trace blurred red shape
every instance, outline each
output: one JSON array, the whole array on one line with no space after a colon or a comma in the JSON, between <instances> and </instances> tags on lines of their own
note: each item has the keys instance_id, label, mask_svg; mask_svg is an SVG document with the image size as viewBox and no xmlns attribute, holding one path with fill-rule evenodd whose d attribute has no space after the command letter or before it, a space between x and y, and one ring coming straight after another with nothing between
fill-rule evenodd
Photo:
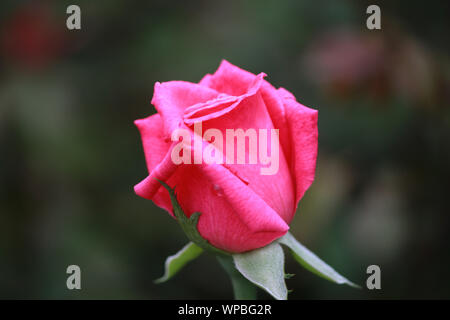
<instances>
[{"instance_id":1,"label":"blurred red shape","mask_svg":"<svg viewBox=\"0 0 450 320\"><path fill-rule=\"evenodd\" d=\"M64 20L59 23L48 7L38 4L28 4L18 8L3 24L1 38L1 51L6 60L17 64L21 67L30 68L39 68L44 67L61 55L63 47L64 39L63 29L65 26Z\"/></svg>"}]
</instances>

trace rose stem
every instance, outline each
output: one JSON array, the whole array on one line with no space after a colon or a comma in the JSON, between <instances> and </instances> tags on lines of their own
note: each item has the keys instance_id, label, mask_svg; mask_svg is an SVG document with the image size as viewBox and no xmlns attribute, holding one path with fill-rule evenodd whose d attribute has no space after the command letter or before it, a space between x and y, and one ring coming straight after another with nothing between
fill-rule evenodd
<instances>
[{"instance_id":1,"label":"rose stem","mask_svg":"<svg viewBox=\"0 0 450 320\"><path fill-rule=\"evenodd\" d=\"M218 260L229 276L230 276L234 293L234 300L256 300L257 296L257 287L241 275L241 274L235 267L232 256L217 255Z\"/></svg>"}]
</instances>

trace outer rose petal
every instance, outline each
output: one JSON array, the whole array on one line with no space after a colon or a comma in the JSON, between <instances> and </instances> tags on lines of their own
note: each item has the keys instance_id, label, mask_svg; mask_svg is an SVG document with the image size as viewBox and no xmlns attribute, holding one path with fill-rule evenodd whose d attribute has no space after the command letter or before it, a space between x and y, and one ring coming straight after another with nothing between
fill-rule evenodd
<instances>
[{"instance_id":1,"label":"outer rose petal","mask_svg":"<svg viewBox=\"0 0 450 320\"><path fill-rule=\"evenodd\" d=\"M138 129L141 135L145 158L147 166L148 171L150 174L153 170L164 158L169 149L171 142L166 142L163 135L163 123L160 114L154 114L144 119L139 119L134 122Z\"/></svg>"},{"instance_id":2,"label":"outer rose petal","mask_svg":"<svg viewBox=\"0 0 450 320\"><path fill-rule=\"evenodd\" d=\"M168 159L170 163L165 159L170 148L172 142L166 142L162 136L163 134L163 123L159 114L155 114L144 119L136 120L135 123L141 134L145 157L148 170L149 176L140 183L134 187L135 192L140 196L148 199L152 199L156 204L170 212L171 210L171 204L169 195L161 190L158 191L160 185L154 178L156 177L160 179L171 175L175 168L170 158Z\"/></svg>"},{"instance_id":3,"label":"outer rose petal","mask_svg":"<svg viewBox=\"0 0 450 320\"><path fill-rule=\"evenodd\" d=\"M276 212L233 173L221 165L173 165L170 155L172 145L159 139L161 134L162 122L157 114L142 120L138 120L137 125L142 135L150 175L135 187L136 193L145 198L150 199L173 215L170 199L166 190L153 178L157 178L166 182L172 187L176 186L177 199L188 217L196 211L202 212L198 227L200 234L214 246L232 252L242 252L261 247L284 235L289 228L283 220ZM153 145L161 152L153 152ZM163 152L167 152L164 156Z\"/></svg>"},{"instance_id":4,"label":"outer rose petal","mask_svg":"<svg viewBox=\"0 0 450 320\"><path fill-rule=\"evenodd\" d=\"M177 166L167 174L157 166L146 179L135 187L137 194L153 201L159 206L173 214L167 191L152 177L156 176L173 187L176 186L177 198L186 215L190 216L193 212L198 211L202 213L198 227L200 234L212 244L217 247L232 252L242 252L261 247L284 235L287 231L288 227L281 217L232 172L220 165L188 165L184 164ZM165 167L166 155L161 163Z\"/></svg>"},{"instance_id":5,"label":"outer rose petal","mask_svg":"<svg viewBox=\"0 0 450 320\"><path fill-rule=\"evenodd\" d=\"M281 87L278 91L283 100L284 105L286 112L286 117L290 133L290 141L292 150L290 164L291 162L291 169L295 177L296 193L296 203L298 206L298 202L314 180L316 164L318 141L318 133L317 122L318 114L317 110L306 107L296 101L294 95L285 89Z\"/></svg>"},{"instance_id":6,"label":"outer rose petal","mask_svg":"<svg viewBox=\"0 0 450 320\"><path fill-rule=\"evenodd\" d=\"M180 165L174 175L167 181L170 186L176 186L176 192L178 200L184 212L189 216L194 212L198 211L202 213L199 220L198 229L201 235L214 246L230 252L243 252L264 246L285 234L289 228L285 222L258 196L251 191L243 182L222 166L214 165Z\"/></svg>"}]
</instances>

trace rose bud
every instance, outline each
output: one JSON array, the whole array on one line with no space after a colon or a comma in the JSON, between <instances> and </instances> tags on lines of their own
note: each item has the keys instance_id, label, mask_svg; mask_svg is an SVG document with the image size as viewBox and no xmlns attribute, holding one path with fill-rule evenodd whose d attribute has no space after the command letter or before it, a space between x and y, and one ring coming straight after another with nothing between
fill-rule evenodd
<instances>
[{"instance_id":1,"label":"rose bud","mask_svg":"<svg viewBox=\"0 0 450 320\"><path fill-rule=\"evenodd\" d=\"M150 200L173 215L172 206L168 191L160 184L159 180L176 189L177 200L188 217L195 212L201 212L197 227L200 235L213 246L229 252L242 252L263 247L287 233L299 201L314 179L317 151L317 111L306 107L299 103L291 93L282 88L276 89L264 79L265 74L255 75L224 61L213 75L207 74L198 84L182 81L172 81L155 84L152 102L158 113L135 122L141 134L149 176L133 188L138 195Z\"/></svg>"}]
</instances>

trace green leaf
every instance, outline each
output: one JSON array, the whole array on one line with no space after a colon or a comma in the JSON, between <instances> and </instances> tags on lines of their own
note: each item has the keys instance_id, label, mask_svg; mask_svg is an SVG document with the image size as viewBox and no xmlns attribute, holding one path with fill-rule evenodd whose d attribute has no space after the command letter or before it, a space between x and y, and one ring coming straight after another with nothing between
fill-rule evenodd
<instances>
[{"instance_id":1,"label":"green leaf","mask_svg":"<svg viewBox=\"0 0 450 320\"><path fill-rule=\"evenodd\" d=\"M170 256L166 259L165 266L165 271L164 275L160 278L154 281L156 283L162 283L168 280L174 276L179 271L189 262L198 257L204 250L192 242L190 242L182 248L179 252L174 255Z\"/></svg>"},{"instance_id":2,"label":"green leaf","mask_svg":"<svg viewBox=\"0 0 450 320\"><path fill-rule=\"evenodd\" d=\"M285 245L290 248L293 255L296 260L304 267L308 270L330 281L334 282L338 284L346 284L356 288L360 288L360 287L347 279L334 270L334 269L323 261L313 253L296 240L292 234L288 233L276 241L280 243Z\"/></svg>"},{"instance_id":3,"label":"green leaf","mask_svg":"<svg viewBox=\"0 0 450 320\"><path fill-rule=\"evenodd\" d=\"M198 246L205 250L218 254L229 255L229 253L213 246L205 239L202 237L198 231L197 226L201 213L199 212L195 212L189 217L186 216L178 202L175 192L175 188L173 189L168 185L164 182L156 179L169 193L170 196L174 214L187 237L190 240Z\"/></svg>"},{"instance_id":4,"label":"green leaf","mask_svg":"<svg viewBox=\"0 0 450 320\"><path fill-rule=\"evenodd\" d=\"M284 254L282 248L278 243L274 242L264 247L241 254L234 254L233 257L236 268L241 274L251 282L263 289L273 296L275 299L282 300L287 300L287 290L284 277Z\"/></svg>"}]
</instances>

